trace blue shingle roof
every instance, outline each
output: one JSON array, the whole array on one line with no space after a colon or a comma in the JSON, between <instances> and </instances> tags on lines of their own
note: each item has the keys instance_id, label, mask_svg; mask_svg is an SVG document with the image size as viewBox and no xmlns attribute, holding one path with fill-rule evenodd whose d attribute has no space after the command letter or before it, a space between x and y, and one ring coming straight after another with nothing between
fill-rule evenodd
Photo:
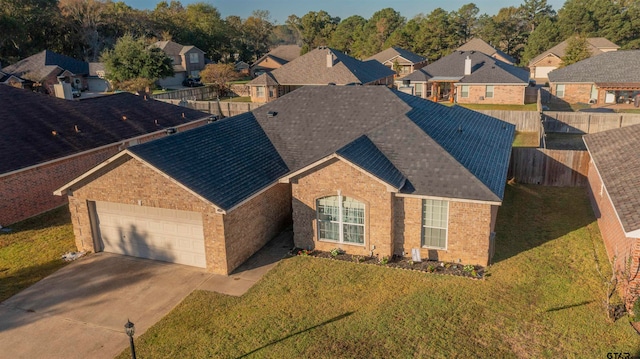
<instances>
[{"instance_id":1,"label":"blue shingle roof","mask_svg":"<svg viewBox=\"0 0 640 359\"><path fill-rule=\"evenodd\" d=\"M226 119L192 130L147 143L131 147L130 151L201 196L225 210L229 210L258 191L278 180L289 171L287 167L256 120L252 113L248 113Z\"/></svg>"},{"instance_id":2,"label":"blue shingle roof","mask_svg":"<svg viewBox=\"0 0 640 359\"><path fill-rule=\"evenodd\" d=\"M375 145L367 136L362 136L338 150L336 153L354 164L360 167L397 189L403 188L406 178L380 150Z\"/></svg>"}]
</instances>

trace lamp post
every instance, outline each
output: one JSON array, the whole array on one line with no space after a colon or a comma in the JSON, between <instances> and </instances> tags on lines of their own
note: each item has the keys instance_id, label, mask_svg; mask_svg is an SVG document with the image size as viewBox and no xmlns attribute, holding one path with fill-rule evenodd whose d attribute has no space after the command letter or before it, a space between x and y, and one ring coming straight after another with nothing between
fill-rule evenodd
<instances>
[{"instance_id":1,"label":"lamp post","mask_svg":"<svg viewBox=\"0 0 640 359\"><path fill-rule=\"evenodd\" d=\"M130 342L131 353L132 359L136 359L135 349L134 344L133 336L135 332L135 328L133 323L128 320L126 324L124 325L126 334L129 336Z\"/></svg>"}]
</instances>

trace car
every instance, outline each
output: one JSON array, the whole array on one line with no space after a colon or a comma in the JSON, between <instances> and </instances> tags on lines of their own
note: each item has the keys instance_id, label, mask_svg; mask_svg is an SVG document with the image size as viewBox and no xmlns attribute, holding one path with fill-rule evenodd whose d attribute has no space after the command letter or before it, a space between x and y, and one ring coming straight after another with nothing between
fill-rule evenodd
<instances>
[{"instance_id":1,"label":"car","mask_svg":"<svg viewBox=\"0 0 640 359\"><path fill-rule=\"evenodd\" d=\"M75 98L79 97L81 96L81 92L80 90L76 88L72 88L72 97Z\"/></svg>"},{"instance_id":2,"label":"car","mask_svg":"<svg viewBox=\"0 0 640 359\"><path fill-rule=\"evenodd\" d=\"M186 78L182 83L183 86L188 87L196 87L205 86L201 83L200 78Z\"/></svg>"}]
</instances>

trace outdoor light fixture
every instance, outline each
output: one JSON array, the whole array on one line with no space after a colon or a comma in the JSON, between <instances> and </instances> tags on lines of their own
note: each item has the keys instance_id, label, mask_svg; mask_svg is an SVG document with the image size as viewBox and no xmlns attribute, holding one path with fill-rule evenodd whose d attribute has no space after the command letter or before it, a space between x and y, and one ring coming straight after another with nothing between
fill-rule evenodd
<instances>
[{"instance_id":1,"label":"outdoor light fixture","mask_svg":"<svg viewBox=\"0 0 640 359\"><path fill-rule=\"evenodd\" d=\"M130 342L131 353L132 359L136 359L135 349L134 344L133 336L135 332L135 328L134 323L133 323L128 320L126 324L124 325L126 334L129 336Z\"/></svg>"}]
</instances>

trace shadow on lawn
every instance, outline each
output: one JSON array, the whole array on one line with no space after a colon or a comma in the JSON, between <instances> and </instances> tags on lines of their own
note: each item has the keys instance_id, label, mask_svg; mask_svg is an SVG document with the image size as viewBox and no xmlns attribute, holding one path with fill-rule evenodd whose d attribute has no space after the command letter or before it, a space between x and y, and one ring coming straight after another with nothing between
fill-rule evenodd
<instances>
[{"instance_id":1,"label":"shadow on lawn","mask_svg":"<svg viewBox=\"0 0 640 359\"><path fill-rule=\"evenodd\" d=\"M247 357L261 350L290 338L295 336L312 330L325 325L338 321L347 317L355 313L353 312L347 312L337 316L326 321L313 326L303 330L293 333L279 339L266 344L243 355L238 357L238 359Z\"/></svg>"},{"instance_id":2,"label":"shadow on lawn","mask_svg":"<svg viewBox=\"0 0 640 359\"><path fill-rule=\"evenodd\" d=\"M553 312L571 308L577 307L589 304L595 301L593 300L589 301L584 301L579 303L568 305L552 308L547 309L546 312Z\"/></svg>"},{"instance_id":3,"label":"shadow on lawn","mask_svg":"<svg viewBox=\"0 0 640 359\"><path fill-rule=\"evenodd\" d=\"M555 187L513 184L515 185L507 185L502 206L499 209L496 225L496 251L492 262L496 263L502 261L586 226L596 220L585 189L580 187Z\"/></svg>"}]
</instances>

